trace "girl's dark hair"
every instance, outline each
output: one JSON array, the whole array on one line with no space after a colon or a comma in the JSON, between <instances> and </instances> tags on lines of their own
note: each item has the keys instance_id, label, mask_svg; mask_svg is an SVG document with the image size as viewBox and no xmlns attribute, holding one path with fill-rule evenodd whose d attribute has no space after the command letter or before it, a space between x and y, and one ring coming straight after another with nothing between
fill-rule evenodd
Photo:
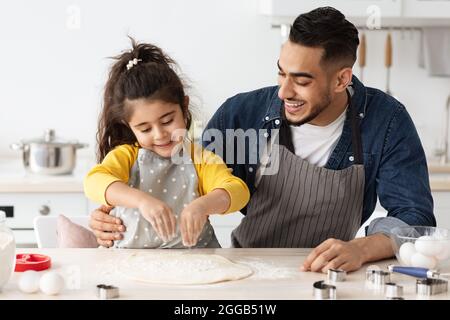
<instances>
[{"instance_id":1,"label":"girl's dark hair","mask_svg":"<svg viewBox=\"0 0 450 320\"><path fill-rule=\"evenodd\" d=\"M185 103L185 92L183 83L175 71L178 67L175 61L168 56L158 47L152 44L138 43L130 37L132 49L112 58L117 61L112 65L104 91L103 106L98 123L97 140L98 146L97 159L100 163L109 151L122 144L133 144L137 141L127 122L131 114L129 102L136 99L142 99L161 100L165 102L179 104L182 109L187 125L187 130L191 127L192 116ZM136 58L137 64L128 69L129 62Z\"/></svg>"},{"instance_id":2,"label":"girl's dark hair","mask_svg":"<svg viewBox=\"0 0 450 320\"><path fill-rule=\"evenodd\" d=\"M290 31L289 40L298 44L309 47L320 47L324 49L324 54L321 61L325 63L330 62L340 63L351 68L356 60L356 52L359 44L358 29L350 22L349 22L341 12L331 7L321 7L306 13L299 15L295 20Z\"/></svg>"}]
</instances>

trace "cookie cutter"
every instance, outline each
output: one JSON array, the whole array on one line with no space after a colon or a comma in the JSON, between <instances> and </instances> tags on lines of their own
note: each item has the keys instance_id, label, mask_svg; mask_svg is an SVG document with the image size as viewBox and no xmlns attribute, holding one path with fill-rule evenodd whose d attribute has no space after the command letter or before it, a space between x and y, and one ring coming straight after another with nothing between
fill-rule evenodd
<instances>
[{"instance_id":1,"label":"cookie cutter","mask_svg":"<svg viewBox=\"0 0 450 320\"><path fill-rule=\"evenodd\" d=\"M406 300L402 297L387 297L387 300Z\"/></svg>"},{"instance_id":2,"label":"cookie cutter","mask_svg":"<svg viewBox=\"0 0 450 320\"><path fill-rule=\"evenodd\" d=\"M399 300L395 298L401 298L403 295L403 286L398 285L395 283L389 282L385 284L385 296L386 298L394 300Z\"/></svg>"},{"instance_id":3,"label":"cookie cutter","mask_svg":"<svg viewBox=\"0 0 450 320\"><path fill-rule=\"evenodd\" d=\"M335 300L336 298L336 286L327 284L323 281L318 281L313 284L313 293L316 300Z\"/></svg>"},{"instance_id":4,"label":"cookie cutter","mask_svg":"<svg viewBox=\"0 0 450 320\"><path fill-rule=\"evenodd\" d=\"M391 282L390 277L390 273L385 271L379 270L375 270L371 269L366 271L366 280L376 285L384 285Z\"/></svg>"},{"instance_id":5,"label":"cookie cutter","mask_svg":"<svg viewBox=\"0 0 450 320\"><path fill-rule=\"evenodd\" d=\"M119 296L119 288L111 285L100 284L96 286L97 290L97 297L102 300L118 298Z\"/></svg>"},{"instance_id":6,"label":"cookie cutter","mask_svg":"<svg viewBox=\"0 0 450 320\"><path fill-rule=\"evenodd\" d=\"M341 282L346 280L346 275L347 275L346 271L345 271L341 269L328 269L327 273L327 277L328 281L335 282Z\"/></svg>"},{"instance_id":7,"label":"cookie cutter","mask_svg":"<svg viewBox=\"0 0 450 320\"><path fill-rule=\"evenodd\" d=\"M448 291L448 282L447 280L426 278L427 279L417 279L416 282L416 293L419 295L425 296L429 296L438 294L443 293Z\"/></svg>"}]
</instances>

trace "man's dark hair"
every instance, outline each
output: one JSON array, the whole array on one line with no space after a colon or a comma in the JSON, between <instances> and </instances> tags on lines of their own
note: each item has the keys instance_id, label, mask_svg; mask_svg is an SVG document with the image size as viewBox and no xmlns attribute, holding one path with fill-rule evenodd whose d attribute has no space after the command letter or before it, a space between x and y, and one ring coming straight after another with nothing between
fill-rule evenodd
<instances>
[{"instance_id":1,"label":"man's dark hair","mask_svg":"<svg viewBox=\"0 0 450 320\"><path fill-rule=\"evenodd\" d=\"M297 44L309 47L320 47L324 49L324 54L321 61L325 64L331 62L341 64L343 66L352 67L356 60L356 52L359 44L358 31L356 27L350 22L345 17L341 12L331 7L320 7L309 12L299 15L294 22L291 28L289 36L289 40Z\"/></svg>"}]
</instances>

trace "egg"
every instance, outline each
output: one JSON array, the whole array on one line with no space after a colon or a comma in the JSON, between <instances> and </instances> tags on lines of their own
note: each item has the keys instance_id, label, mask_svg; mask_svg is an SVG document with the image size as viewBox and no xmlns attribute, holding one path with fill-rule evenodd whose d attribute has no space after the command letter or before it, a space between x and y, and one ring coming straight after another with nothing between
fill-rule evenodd
<instances>
[{"instance_id":1,"label":"egg","mask_svg":"<svg viewBox=\"0 0 450 320\"><path fill-rule=\"evenodd\" d=\"M41 277L39 285L42 292L48 295L55 295L57 294L63 289L64 285L64 280L61 275L60 276L57 272L51 271L46 273Z\"/></svg>"},{"instance_id":2,"label":"egg","mask_svg":"<svg viewBox=\"0 0 450 320\"><path fill-rule=\"evenodd\" d=\"M438 253L435 257L437 260L442 261L447 260L449 257L450 253L450 249L448 245L447 241L446 241L442 243L442 248L441 252Z\"/></svg>"},{"instance_id":3,"label":"egg","mask_svg":"<svg viewBox=\"0 0 450 320\"><path fill-rule=\"evenodd\" d=\"M414 243L410 242L406 242L402 244L399 250L400 259L402 263L408 266L412 265L411 264L411 258L416 252L415 246Z\"/></svg>"},{"instance_id":4,"label":"egg","mask_svg":"<svg viewBox=\"0 0 450 320\"><path fill-rule=\"evenodd\" d=\"M436 241L436 239L431 236L422 236L417 239L415 243L415 247L416 251L430 257L434 256L438 254L443 250L441 241Z\"/></svg>"},{"instance_id":5,"label":"egg","mask_svg":"<svg viewBox=\"0 0 450 320\"><path fill-rule=\"evenodd\" d=\"M433 269L437 266L437 262L436 258L424 255L420 252L416 252L411 258L411 265L414 267L420 267L424 268Z\"/></svg>"},{"instance_id":6,"label":"egg","mask_svg":"<svg viewBox=\"0 0 450 320\"><path fill-rule=\"evenodd\" d=\"M19 288L22 292L27 293L34 293L38 291L39 289L40 278L41 276L39 273L33 270L30 270L23 272L19 280L18 285Z\"/></svg>"}]
</instances>

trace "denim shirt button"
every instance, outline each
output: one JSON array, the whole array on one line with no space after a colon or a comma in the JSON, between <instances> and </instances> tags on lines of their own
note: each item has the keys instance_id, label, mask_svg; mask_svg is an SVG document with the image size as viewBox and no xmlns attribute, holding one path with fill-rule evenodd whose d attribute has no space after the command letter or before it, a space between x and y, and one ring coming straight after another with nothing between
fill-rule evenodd
<instances>
[{"instance_id":1,"label":"denim shirt button","mask_svg":"<svg viewBox=\"0 0 450 320\"><path fill-rule=\"evenodd\" d=\"M361 118L365 117L364 116L364 113L360 113L359 116Z\"/></svg>"},{"instance_id":2,"label":"denim shirt button","mask_svg":"<svg viewBox=\"0 0 450 320\"><path fill-rule=\"evenodd\" d=\"M269 135L266 131L263 135L266 139Z\"/></svg>"},{"instance_id":3,"label":"denim shirt button","mask_svg":"<svg viewBox=\"0 0 450 320\"><path fill-rule=\"evenodd\" d=\"M278 118L276 121L275 119L275 124L278 125L280 124L280 120Z\"/></svg>"},{"instance_id":4,"label":"denim shirt button","mask_svg":"<svg viewBox=\"0 0 450 320\"><path fill-rule=\"evenodd\" d=\"M249 167L249 172L252 173L253 171L253 167Z\"/></svg>"},{"instance_id":5,"label":"denim shirt button","mask_svg":"<svg viewBox=\"0 0 450 320\"><path fill-rule=\"evenodd\" d=\"M353 162L354 161L354 157L352 155L351 157L350 155L349 160Z\"/></svg>"},{"instance_id":6,"label":"denim shirt button","mask_svg":"<svg viewBox=\"0 0 450 320\"><path fill-rule=\"evenodd\" d=\"M268 121L269 119L268 115L267 117L266 115L265 120Z\"/></svg>"}]
</instances>

